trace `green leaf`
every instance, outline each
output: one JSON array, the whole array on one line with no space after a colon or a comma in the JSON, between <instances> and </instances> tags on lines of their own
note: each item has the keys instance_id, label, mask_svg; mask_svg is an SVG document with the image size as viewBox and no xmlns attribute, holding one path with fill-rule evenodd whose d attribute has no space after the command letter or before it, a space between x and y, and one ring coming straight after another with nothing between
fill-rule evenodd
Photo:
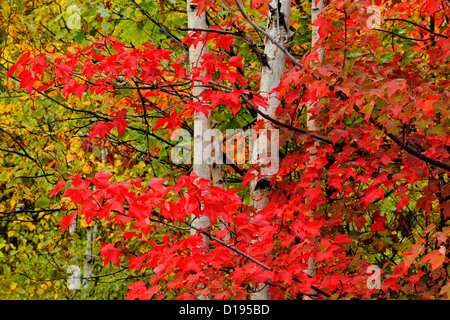
<instances>
[{"instance_id":1,"label":"green leaf","mask_svg":"<svg viewBox=\"0 0 450 320\"><path fill-rule=\"evenodd\" d=\"M48 207L50 203L50 199L49 199L46 197L41 197L36 201L35 206L38 207Z\"/></svg>"},{"instance_id":2,"label":"green leaf","mask_svg":"<svg viewBox=\"0 0 450 320\"><path fill-rule=\"evenodd\" d=\"M83 30L79 30L74 34L73 38L78 44L82 44L82 43L85 38L85 32Z\"/></svg>"},{"instance_id":3,"label":"green leaf","mask_svg":"<svg viewBox=\"0 0 450 320\"><path fill-rule=\"evenodd\" d=\"M212 110L210 117L211 121L217 123L222 123L226 118L225 114L224 113L217 110Z\"/></svg>"},{"instance_id":4,"label":"green leaf","mask_svg":"<svg viewBox=\"0 0 450 320\"><path fill-rule=\"evenodd\" d=\"M101 151L97 149L93 150L92 154L97 157L100 157L101 155Z\"/></svg>"},{"instance_id":5,"label":"green leaf","mask_svg":"<svg viewBox=\"0 0 450 320\"><path fill-rule=\"evenodd\" d=\"M111 24L106 22L107 23L102 23L101 26L102 29L106 31L110 29L111 28Z\"/></svg>"},{"instance_id":6,"label":"green leaf","mask_svg":"<svg viewBox=\"0 0 450 320\"><path fill-rule=\"evenodd\" d=\"M105 10L106 9L102 6L104 5L98 5L96 12L99 13L102 18L106 18L110 16L110 15L109 11Z\"/></svg>"},{"instance_id":7,"label":"green leaf","mask_svg":"<svg viewBox=\"0 0 450 320\"><path fill-rule=\"evenodd\" d=\"M38 140L38 141L34 147L37 148L41 147L47 143L48 139L49 138L42 138L44 139Z\"/></svg>"}]
</instances>

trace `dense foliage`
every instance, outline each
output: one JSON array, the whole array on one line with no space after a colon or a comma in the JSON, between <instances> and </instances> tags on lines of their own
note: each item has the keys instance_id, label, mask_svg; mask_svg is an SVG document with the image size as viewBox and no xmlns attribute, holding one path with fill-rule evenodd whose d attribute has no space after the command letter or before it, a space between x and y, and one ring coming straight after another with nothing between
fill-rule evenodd
<instances>
[{"instance_id":1,"label":"dense foliage","mask_svg":"<svg viewBox=\"0 0 450 320\"><path fill-rule=\"evenodd\" d=\"M264 38L238 9L238 1L195 1L207 14L208 30L187 30L186 2L180 1L22 1L2 3L1 59L2 97L0 107L0 250L3 267L0 271L0 296L14 298L66 298L191 299L202 295L217 299L245 299L261 282L269 286L273 299L297 299L316 290L319 299L449 299L449 271L450 163L449 107L450 5L445 1L374 0L330 1L314 25L319 27L320 43L325 58L319 65L317 47L311 48L311 1L293 1L289 27L292 32L285 76L276 90L283 97L275 119L263 115L264 99L259 95L260 67L265 63ZM259 213L249 203L249 182L256 177L250 164L224 164L224 188L213 186L206 180L197 181L191 165L171 162L171 152L177 141L170 136L178 127L192 132L195 112L207 113L217 129L260 128L263 120L256 121L258 112L280 131L280 163L278 173L270 180L271 194L267 207ZM74 293L67 288L68 265L94 268L85 288ZM265 27L268 11L267 1L247 1L244 8L254 23ZM206 43L209 49L198 68L189 68L188 47ZM382 269L381 288L367 288L368 269L373 264ZM194 229L190 222L193 216L208 216L212 223L208 230ZM192 96L193 78L203 84L202 103ZM305 124L308 111L320 126L319 132L308 132ZM311 277L304 272L309 257L315 257L318 272ZM210 239L208 248L204 248L204 236ZM95 241L88 240L94 229Z\"/></svg>"}]
</instances>

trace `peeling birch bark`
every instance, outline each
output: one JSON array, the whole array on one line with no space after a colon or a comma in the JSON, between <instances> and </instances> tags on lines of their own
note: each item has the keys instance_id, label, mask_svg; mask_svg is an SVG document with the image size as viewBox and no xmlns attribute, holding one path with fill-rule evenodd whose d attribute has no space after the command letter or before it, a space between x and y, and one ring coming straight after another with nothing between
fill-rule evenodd
<instances>
[{"instance_id":1,"label":"peeling birch bark","mask_svg":"<svg viewBox=\"0 0 450 320\"><path fill-rule=\"evenodd\" d=\"M211 133L212 125L210 119L202 112L198 112L194 114L194 156L193 171L200 178L211 180L214 186L223 187L222 165L215 162L208 164L204 155L204 150L213 143L213 138ZM191 0L187 0L188 24L189 29L206 29L206 16L205 12L198 16L197 4L193 4ZM189 49L189 60L191 69L200 65L202 61L202 56L208 52L207 42L199 42L196 47L191 46ZM204 229L211 225L211 220L206 216L200 216L198 217L193 217L191 222L192 226L198 229ZM202 101L200 96L204 89L200 81L193 79L192 95L195 100ZM206 252L208 250L209 242L208 236L203 234L203 243ZM191 228L191 234L195 234L197 231ZM203 296L198 296L199 301L205 299ZM214 159L215 157L212 153L210 158ZM210 152L218 152L216 149ZM208 129L209 135L205 134ZM207 74L205 69L203 75ZM203 204L201 204L201 211L203 208Z\"/></svg>"},{"instance_id":2,"label":"peeling birch bark","mask_svg":"<svg viewBox=\"0 0 450 320\"><path fill-rule=\"evenodd\" d=\"M206 147L206 143L203 139L204 133L206 130L211 129L211 122L201 111L194 114L194 146L193 151L194 157L193 170L198 177L210 180L211 178L211 166L205 163L203 156L203 151ZM206 14L202 13L200 16L198 15L197 4L193 4L190 0L187 0L188 28L206 28ZM199 42L196 47L191 46L189 49L189 60L191 69L200 66L202 60L201 56L209 51L205 43ZM192 221L192 225L197 228L202 229L209 226L210 222L209 218L205 216L200 217L194 217ZM200 81L194 80L193 83L192 94L194 98L200 100L200 94L204 91ZM208 245L208 239L204 234L203 238L203 242L206 248ZM195 235L196 231L192 229L190 233Z\"/></svg>"},{"instance_id":3,"label":"peeling birch bark","mask_svg":"<svg viewBox=\"0 0 450 320\"><path fill-rule=\"evenodd\" d=\"M278 86L279 82L285 71L286 56L280 48L273 43L270 39L266 38L264 53L267 63L262 66L261 74L260 91L261 96L267 98L268 105L267 109L259 107L261 111L275 119L275 112L280 103L280 99L277 93L272 90ZM266 31L273 39L282 44L287 50L290 39L290 28L289 30L291 0L274 0L269 3L269 14L268 25ZM269 181L274 175L269 175L259 180L255 179L250 184L250 193L251 203L257 212L262 211L267 205L271 191ZM256 292L251 294L251 300L270 300L269 286L261 282ZM269 130L274 128L271 122L264 120L264 128ZM266 141L267 150L271 150L270 141ZM258 120L262 118L259 114ZM265 159L258 159L260 161Z\"/></svg>"}]
</instances>

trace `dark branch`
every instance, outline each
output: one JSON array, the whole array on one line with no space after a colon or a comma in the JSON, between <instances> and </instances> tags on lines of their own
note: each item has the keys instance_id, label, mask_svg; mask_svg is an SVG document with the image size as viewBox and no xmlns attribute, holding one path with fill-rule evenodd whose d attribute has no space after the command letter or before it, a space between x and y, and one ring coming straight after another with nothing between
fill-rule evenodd
<instances>
[{"instance_id":1,"label":"dark branch","mask_svg":"<svg viewBox=\"0 0 450 320\"><path fill-rule=\"evenodd\" d=\"M443 35L435 32L427 28L416 23L405 19L395 18L387 18L383 20L386 21L401 21L406 22L413 25L418 27L434 35L442 37L448 39L448 36Z\"/></svg>"},{"instance_id":2,"label":"dark branch","mask_svg":"<svg viewBox=\"0 0 450 320\"><path fill-rule=\"evenodd\" d=\"M403 36L393 32L387 30L379 29L374 28L373 30L384 32L398 37L406 40L417 41L428 41L432 39L430 36L430 38L422 39L411 38Z\"/></svg>"},{"instance_id":3,"label":"dark branch","mask_svg":"<svg viewBox=\"0 0 450 320\"><path fill-rule=\"evenodd\" d=\"M434 165L445 170L450 171L450 166L437 160L431 158L424 155L420 152L413 149L403 144L401 139L391 133L387 132L387 129L378 122L370 115L370 123L374 124L377 128L381 130L393 141L402 149L427 163ZM344 93L340 91L336 92L339 97L345 101L348 100L348 96ZM357 105L353 105L353 109L360 114L360 109Z\"/></svg>"},{"instance_id":4,"label":"dark branch","mask_svg":"<svg viewBox=\"0 0 450 320\"><path fill-rule=\"evenodd\" d=\"M184 31L196 31L207 32L223 34L229 34L237 36L240 36L241 34L237 32L229 31L225 30L221 30L205 28L179 28L179 30Z\"/></svg>"}]
</instances>

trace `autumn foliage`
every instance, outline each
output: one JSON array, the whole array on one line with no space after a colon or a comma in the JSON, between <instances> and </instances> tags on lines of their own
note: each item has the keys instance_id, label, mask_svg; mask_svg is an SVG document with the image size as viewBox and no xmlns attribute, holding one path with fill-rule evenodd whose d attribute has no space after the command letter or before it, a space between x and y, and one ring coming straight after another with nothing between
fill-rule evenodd
<instances>
[{"instance_id":1,"label":"autumn foliage","mask_svg":"<svg viewBox=\"0 0 450 320\"><path fill-rule=\"evenodd\" d=\"M61 221L62 232L81 218L88 224L104 220L121 239L113 242L103 239L99 253L105 266L109 263L145 274L145 278L129 285L127 299L193 299L203 296L215 299L244 299L262 283L269 285L272 299L295 299L316 292L319 299L420 298L450 298L449 265L450 202L449 63L450 51L449 4L444 1L330 1L315 25L319 26L319 45L324 48L324 61L319 65L317 49L308 47L310 25L304 15L311 3L293 0L290 26L295 31L289 49L295 60L286 58L287 70L277 90L283 98L275 119L268 119L280 133L280 171L270 180L271 194L268 206L258 214L248 202L249 182L255 178L248 165L224 165L224 174L230 181L226 188L211 186L211 182L197 177L188 166L169 164L167 157L175 143L169 136L177 128L191 128L194 112L210 115L219 128L251 126L259 128L263 121L250 122L265 103L258 90L263 43L254 29L240 13L229 13L236 5L234 1L198 1L198 6L211 14L209 32L186 30L184 39L166 36L172 43L164 48L150 40L140 45L122 42L117 37L97 35L88 41L72 44L64 50L50 53L38 47L25 51L6 73L8 81L14 81L34 99L46 100L70 113L95 117L83 139L84 152L105 148L110 166L136 166L139 160L146 163L146 171L139 176L128 176L101 169L64 176L49 193L49 198L72 202L73 206ZM205 43L212 49L202 57L201 66L190 70L186 62L185 48ZM367 268L376 263L382 270L381 288L369 289ZM267 11L267 2L252 1L252 16L262 27ZM212 223L208 229L192 229L191 218L207 215ZM205 88L201 103L191 97L192 79L200 81ZM371 28L367 24L373 13L366 11L373 4L380 8L381 24ZM307 109L320 126L319 132L308 132L305 125ZM134 139L130 132L139 134L141 152L125 153ZM304 272L309 257L315 257L318 272L311 277ZM98 105L82 105L101 96ZM203 237L209 238L208 248L204 246ZM261 46L252 47L250 39ZM164 161L166 169L157 169ZM120 154L118 141L123 141Z\"/></svg>"}]
</instances>

